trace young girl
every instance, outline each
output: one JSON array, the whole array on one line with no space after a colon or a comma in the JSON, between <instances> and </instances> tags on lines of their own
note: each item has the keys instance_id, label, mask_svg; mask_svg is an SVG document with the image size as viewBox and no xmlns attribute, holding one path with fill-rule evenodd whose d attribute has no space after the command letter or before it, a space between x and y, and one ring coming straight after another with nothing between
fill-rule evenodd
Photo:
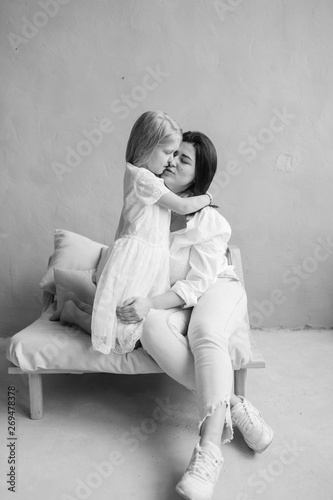
<instances>
[{"instance_id":1,"label":"young girl","mask_svg":"<svg viewBox=\"0 0 333 500\"><path fill-rule=\"evenodd\" d=\"M176 122L163 112L145 112L134 124L128 141L126 153L126 168L124 180L124 204L114 243L110 248L107 261L97 285L95 300L93 306L91 328L93 349L106 353L112 351L122 354L133 350L142 333L142 322L126 325L116 317L116 306L130 303L130 298L140 295L145 297L162 294L170 288L169 277L169 238L170 210L180 214L192 213L212 203L210 194L186 198L182 198L170 191L159 177L172 159L181 142L182 132Z\"/></svg>"}]
</instances>

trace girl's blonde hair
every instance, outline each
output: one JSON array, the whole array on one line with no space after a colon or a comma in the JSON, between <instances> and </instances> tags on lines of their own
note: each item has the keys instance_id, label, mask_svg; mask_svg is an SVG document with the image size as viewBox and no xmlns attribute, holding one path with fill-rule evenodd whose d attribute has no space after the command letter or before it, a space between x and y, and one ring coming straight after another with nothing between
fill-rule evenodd
<instances>
[{"instance_id":1,"label":"girl's blonde hair","mask_svg":"<svg viewBox=\"0 0 333 500\"><path fill-rule=\"evenodd\" d=\"M147 111L140 116L135 123L131 131L126 150L126 161L138 167L141 167L147 164L154 151L157 146L166 145L172 141L177 135L181 140L182 136L182 131L178 124L170 117L165 113L161 111Z\"/></svg>"}]
</instances>

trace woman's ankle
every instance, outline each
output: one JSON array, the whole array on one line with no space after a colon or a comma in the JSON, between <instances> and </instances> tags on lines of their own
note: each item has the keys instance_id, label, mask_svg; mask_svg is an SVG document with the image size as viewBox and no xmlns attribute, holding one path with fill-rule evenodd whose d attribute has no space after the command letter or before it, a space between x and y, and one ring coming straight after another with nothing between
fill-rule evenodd
<instances>
[{"instance_id":1,"label":"woman's ankle","mask_svg":"<svg viewBox=\"0 0 333 500\"><path fill-rule=\"evenodd\" d=\"M212 415L207 416L202 424L200 431L200 445L203 446L207 443L210 442L221 448L221 440L224 427L226 419L226 404L222 404L217 407Z\"/></svg>"},{"instance_id":2,"label":"woman's ankle","mask_svg":"<svg viewBox=\"0 0 333 500\"><path fill-rule=\"evenodd\" d=\"M199 445L204 448L207 446L209 447L210 444L214 444L216 446L222 451L221 438L220 436L219 438L212 436L208 437L201 437L200 442L199 440Z\"/></svg>"},{"instance_id":3,"label":"woman's ankle","mask_svg":"<svg viewBox=\"0 0 333 500\"><path fill-rule=\"evenodd\" d=\"M237 404L242 402L240 398L237 396L233 394L230 398L230 406L232 407L236 405Z\"/></svg>"}]
</instances>

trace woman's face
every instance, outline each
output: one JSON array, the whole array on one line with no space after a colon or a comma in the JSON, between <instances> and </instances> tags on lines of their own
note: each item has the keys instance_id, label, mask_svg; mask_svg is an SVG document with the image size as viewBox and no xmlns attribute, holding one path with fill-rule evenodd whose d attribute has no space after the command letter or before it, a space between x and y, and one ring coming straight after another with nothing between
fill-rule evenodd
<instances>
[{"instance_id":1,"label":"woman's face","mask_svg":"<svg viewBox=\"0 0 333 500\"><path fill-rule=\"evenodd\" d=\"M165 184L172 192L177 193L184 191L192 184L195 177L195 164L196 156L194 147L191 143L183 142L180 145L176 155L169 164L161 176Z\"/></svg>"}]
</instances>

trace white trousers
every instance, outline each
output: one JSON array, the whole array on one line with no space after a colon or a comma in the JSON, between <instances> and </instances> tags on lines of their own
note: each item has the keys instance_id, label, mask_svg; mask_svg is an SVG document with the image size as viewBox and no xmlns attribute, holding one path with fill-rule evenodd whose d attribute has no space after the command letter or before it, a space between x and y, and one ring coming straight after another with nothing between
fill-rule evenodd
<instances>
[{"instance_id":1,"label":"white trousers","mask_svg":"<svg viewBox=\"0 0 333 500\"><path fill-rule=\"evenodd\" d=\"M226 404L226 418L222 438L223 443L231 440L233 436L230 409L230 395L232 391L233 379L233 370L228 348L229 337L246 321L247 309L247 300L245 291L240 281L227 277L221 277L200 297L196 306L192 309L173 309L152 311L145 320L141 340L142 346L168 375L197 394L200 420L199 429L207 416L211 416L222 403Z\"/></svg>"}]
</instances>

